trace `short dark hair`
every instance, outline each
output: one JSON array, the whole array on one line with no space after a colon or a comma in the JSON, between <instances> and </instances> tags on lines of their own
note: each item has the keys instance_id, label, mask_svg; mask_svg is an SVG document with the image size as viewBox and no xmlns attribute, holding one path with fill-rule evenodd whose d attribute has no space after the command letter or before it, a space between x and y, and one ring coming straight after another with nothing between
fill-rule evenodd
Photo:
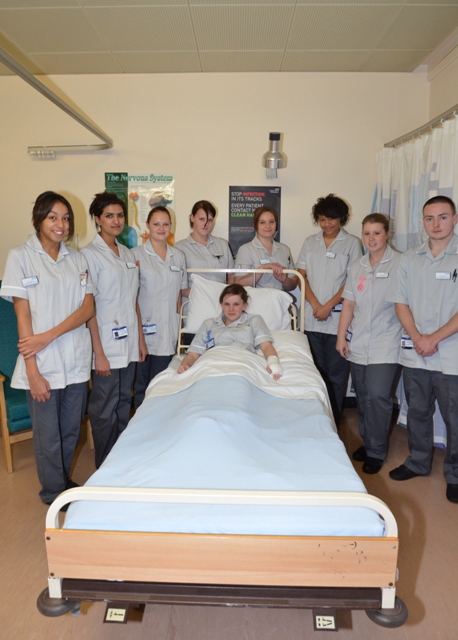
<instances>
[{"instance_id":1,"label":"short dark hair","mask_svg":"<svg viewBox=\"0 0 458 640\"><path fill-rule=\"evenodd\" d=\"M383 214L379 213L371 213L364 218L362 222L363 228L366 223L370 223L374 224L378 223L383 225L384 229L388 234L389 230L389 220L387 216Z\"/></svg>"},{"instance_id":2,"label":"short dark hair","mask_svg":"<svg viewBox=\"0 0 458 640\"><path fill-rule=\"evenodd\" d=\"M268 212L272 213L275 219L276 227L278 231L278 215L275 209L272 208L267 206L260 206L262 207L258 207L254 212L253 223L254 230L257 231L259 223L260 218L263 213Z\"/></svg>"},{"instance_id":3,"label":"short dark hair","mask_svg":"<svg viewBox=\"0 0 458 640\"><path fill-rule=\"evenodd\" d=\"M319 216L323 216L327 218L340 219L341 226L345 226L350 218L349 208L346 202L333 194L330 194L325 197L318 198L317 203L312 207L312 211L311 215L316 225L319 221Z\"/></svg>"},{"instance_id":4,"label":"short dark hair","mask_svg":"<svg viewBox=\"0 0 458 640\"><path fill-rule=\"evenodd\" d=\"M216 216L216 210L214 206L210 201L202 200L197 202L193 205L192 210L190 216L190 225L192 229L194 224L191 217L195 216L197 212L201 209L205 211L207 218L207 222L210 215L214 219Z\"/></svg>"},{"instance_id":5,"label":"short dark hair","mask_svg":"<svg viewBox=\"0 0 458 640\"><path fill-rule=\"evenodd\" d=\"M169 217L171 223L171 217L170 213L166 207L161 205L157 206L153 207L150 211L147 218L147 223L149 223L151 218L156 211L160 211L165 212Z\"/></svg>"},{"instance_id":6,"label":"short dark hair","mask_svg":"<svg viewBox=\"0 0 458 640\"><path fill-rule=\"evenodd\" d=\"M452 210L454 216L455 214L456 216L456 206L453 200L450 198L446 196L441 195L437 195L429 199L423 206L422 212L424 213L424 211L425 207L433 204L440 203L449 204Z\"/></svg>"},{"instance_id":7,"label":"short dark hair","mask_svg":"<svg viewBox=\"0 0 458 640\"><path fill-rule=\"evenodd\" d=\"M127 215L126 205L124 201L117 196L116 194L107 192L106 191L101 193L96 194L94 199L91 204L89 208L89 213L92 218L99 217L102 215L105 208L111 205L118 205L122 207L125 218Z\"/></svg>"},{"instance_id":8,"label":"short dark hair","mask_svg":"<svg viewBox=\"0 0 458 640\"><path fill-rule=\"evenodd\" d=\"M71 205L65 197L53 191L46 191L39 195L36 200L32 212L32 223L38 235L40 230L41 225L44 219L46 219L56 202L59 202L63 204L67 207L69 216L69 229L67 239L71 240L74 235L74 214Z\"/></svg>"},{"instance_id":9,"label":"short dark hair","mask_svg":"<svg viewBox=\"0 0 458 640\"><path fill-rule=\"evenodd\" d=\"M239 295L244 303L248 303L249 297L246 290L242 285L238 284L230 284L224 288L220 296L219 301L221 305L225 297L229 295Z\"/></svg>"}]
</instances>

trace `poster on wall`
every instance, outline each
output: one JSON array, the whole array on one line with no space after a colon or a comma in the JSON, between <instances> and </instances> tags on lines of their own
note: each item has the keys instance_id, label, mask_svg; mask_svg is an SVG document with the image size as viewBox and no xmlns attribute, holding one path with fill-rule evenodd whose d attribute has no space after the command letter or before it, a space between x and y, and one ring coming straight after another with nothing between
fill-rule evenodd
<instances>
[{"instance_id":1,"label":"poster on wall","mask_svg":"<svg viewBox=\"0 0 458 640\"><path fill-rule=\"evenodd\" d=\"M154 207L159 205L167 207L171 215L172 221L172 229L167 243L174 245L176 219L173 207L174 203L174 178L170 175L151 173L130 174L126 172L105 173L105 188L107 192L114 193L127 204L127 218L125 227L119 239L124 244L129 247L144 243L149 237L146 222L149 211Z\"/></svg>"},{"instance_id":2,"label":"poster on wall","mask_svg":"<svg viewBox=\"0 0 458 640\"><path fill-rule=\"evenodd\" d=\"M273 208L277 212L279 221L277 233L274 240L280 241L281 191L281 187L263 187L229 186L229 244L235 257L240 246L252 240L255 234L253 226L253 216L256 209L261 206L267 206Z\"/></svg>"}]
</instances>

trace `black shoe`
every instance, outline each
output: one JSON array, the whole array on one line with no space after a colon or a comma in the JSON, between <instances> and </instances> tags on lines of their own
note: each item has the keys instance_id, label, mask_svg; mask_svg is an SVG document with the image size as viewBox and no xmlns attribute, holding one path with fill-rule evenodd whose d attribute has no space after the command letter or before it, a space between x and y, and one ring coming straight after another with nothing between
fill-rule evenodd
<instances>
[{"instance_id":1,"label":"black shoe","mask_svg":"<svg viewBox=\"0 0 458 640\"><path fill-rule=\"evenodd\" d=\"M74 480L69 479L67 481L66 490L74 488L78 488L81 486L73 481Z\"/></svg>"},{"instance_id":2,"label":"black shoe","mask_svg":"<svg viewBox=\"0 0 458 640\"><path fill-rule=\"evenodd\" d=\"M364 446L362 446L353 452L352 456L353 460L360 462L364 462L367 458L367 454L366 450Z\"/></svg>"},{"instance_id":3,"label":"black shoe","mask_svg":"<svg viewBox=\"0 0 458 640\"><path fill-rule=\"evenodd\" d=\"M430 475L428 474L420 474L413 471L403 464L389 472L390 478L397 481L403 481L411 479L417 477L425 475Z\"/></svg>"},{"instance_id":4,"label":"black shoe","mask_svg":"<svg viewBox=\"0 0 458 640\"><path fill-rule=\"evenodd\" d=\"M383 465L384 460L380 459L371 457L367 457L362 467L362 471L367 474L375 474L379 472Z\"/></svg>"},{"instance_id":5,"label":"black shoe","mask_svg":"<svg viewBox=\"0 0 458 640\"><path fill-rule=\"evenodd\" d=\"M446 496L449 501L453 503L458 503L458 484L447 484Z\"/></svg>"}]
</instances>

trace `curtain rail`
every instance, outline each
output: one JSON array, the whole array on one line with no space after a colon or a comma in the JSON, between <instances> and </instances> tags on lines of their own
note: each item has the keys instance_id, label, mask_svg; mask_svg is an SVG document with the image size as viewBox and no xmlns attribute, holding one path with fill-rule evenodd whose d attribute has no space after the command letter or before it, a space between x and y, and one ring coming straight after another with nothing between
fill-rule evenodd
<instances>
[{"instance_id":1,"label":"curtain rail","mask_svg":"<svg viewBox=\"0 0 458 640\"><path fill-rule=\"evenodd\" d=\"M411 140L425 133L442 124L446 120L450 119L458 114L458 104L443 113L428 122L424 125L387 143L383 144L385 148L391 148L399 146L406 142Z\"/></svg>"},{"instance_id":2,"label":"curtain rail","mask_svg":"<svg viewBox=\"0 0 458 640\"><path fill-rule=\"evenodd\" d=\"M0 47L0 62L1 62L29 84L36 90L96 136L103 142L103 144L54 146L31 147L27 148L29 153L38 157L45 157L54 153L60 152L83 151L96 151L113 148L113 140L98 127L81 115L61 98L39 80L4 50Z\"/></svg>"}]
</instances>

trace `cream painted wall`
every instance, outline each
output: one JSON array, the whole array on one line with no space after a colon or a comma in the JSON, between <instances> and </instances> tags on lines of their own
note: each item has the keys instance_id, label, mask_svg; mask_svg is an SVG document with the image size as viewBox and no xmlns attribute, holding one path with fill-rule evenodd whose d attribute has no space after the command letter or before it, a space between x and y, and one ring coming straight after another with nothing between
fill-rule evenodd
<instances>
[{"instance_id":1,"label":"cream painted wall","mask_svg":"<svg viewBox=\"0 0 458 640\"><path fill-rule=\"evenodd\" d=\"M437 65L431 71L428 75L428 79L430 82L430 111L428 119L432 119L458 104L458 47L451 52Z\"/></svg>"},{"instance_id":2,"label":"cream painted wall","mask_svg":"<svg viewBox=\"0 0 458 640\"><path fill-rule=\"evenodd\" d=\"M0 169L3 188L0 212L0 274L9 249L26 240L31 233L30 214L33 201L40 192L50 189L64 193L74 205L77 221L78 242L82 246L92 239L94 231L86 212L93 195L104 187L104 171L173 173L176 179L177 239L188 234L188 214L193 203L202 197L213 201L219 210L215 233L227 238L229 185L254 185L277 184L282 187L282 240L288 244L296 258L305 236L314 232L309 212L317 197L333 192L348 200L354 212L349 231L359 235L361 219L370 211L376 180L375 154L385 142L428 121L429 88L425 74L280 73L248 74L119 75L56 76L51 80L115 140L115 149L97 154L63 155L52 161L31 160L26 151L28 145L51 144L84 144L94 142L93 137L16 76L0 78ZM269 131L281 131L284 135L283 149L288 158L288 167L280 171L278 181L267 181L260 160L267 148Z\"/></svg>"}]
</instances>

